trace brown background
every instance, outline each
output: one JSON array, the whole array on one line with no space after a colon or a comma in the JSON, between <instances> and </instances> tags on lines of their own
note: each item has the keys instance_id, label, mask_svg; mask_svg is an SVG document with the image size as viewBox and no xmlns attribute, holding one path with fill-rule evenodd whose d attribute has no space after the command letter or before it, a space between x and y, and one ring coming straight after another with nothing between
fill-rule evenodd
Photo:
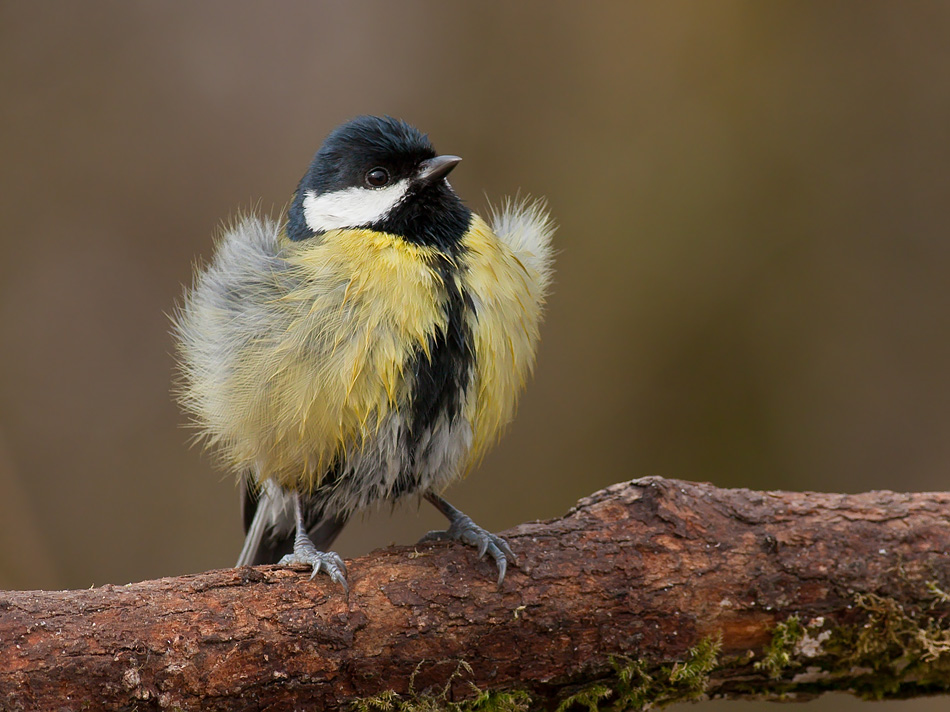
<instances>
[{"instance_id":1,"label":"brown background","mask_svg":"<svg viewBox=\"0 0 950 712\"><path fill-rule=\"evenodd\" d=\"M209 257L215 228L242 206L282 207L323 137L336 124L358 113L390 113L428 130L438 149L465 157L452 182L473 207L518 191L547 196L560 225L558 269L536 375L510 433L477 473L450 491L450 499L490 529L561 514L579 497L611 482L649 474L710 481L721 486L857 491L874 488L920 490L950 488L950 5L938 2L525 3L250 3L223 1L200 3L0 3L0 587L85 587L232 565L241 541L235 486L193 448L169 393L173 361L168 318L196 257ZM441 521L434 511L404 507L392 517L384 511L348 528L337 547L348 557L394 541L410 542ZM923 701L891 706L929 711L944 703ZM830 697L817 706L848 704Z\"/></svg>"}]
</instances>

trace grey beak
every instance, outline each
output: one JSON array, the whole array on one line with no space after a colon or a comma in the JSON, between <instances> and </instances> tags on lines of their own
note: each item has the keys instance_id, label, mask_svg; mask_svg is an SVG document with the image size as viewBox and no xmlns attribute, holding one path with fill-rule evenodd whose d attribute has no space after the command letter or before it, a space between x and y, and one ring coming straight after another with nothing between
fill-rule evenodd
<instances>
[{"instance_id":1,"label":"grey beak","mask_svg":"<svg viewBox=\"0 0 950 712\"><path fill-rule=\"evenodd\" d=\"M416 178L417 181L424 184L432 184L445 177L462 160L460 157L452 155L441 155L426 160L421 163Z\"/></svg>"}]
</instances>

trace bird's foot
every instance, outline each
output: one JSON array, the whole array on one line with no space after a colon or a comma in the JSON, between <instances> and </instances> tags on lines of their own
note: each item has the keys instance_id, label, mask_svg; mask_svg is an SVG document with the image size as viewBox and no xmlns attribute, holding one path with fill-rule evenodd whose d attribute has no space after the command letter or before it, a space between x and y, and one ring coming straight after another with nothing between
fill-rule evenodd
<instances>
[{"instance_id":1,"label":"bird's foot","mask_svg":"<svg viewBox=\"0 0 950 712\"><path fill-rule=\"evenodd\" d=\"M458 541L476 548L480 559L488 553L496 563L498 570L498 587L502 584L506 573L508 562L517 563L516 558L507 542L502 538L484 529L475 523L470 517L456 509L450 516L450 527L446 530L429 531L420 541Z\"/></svg>"},{"instance_id":2,"label":"bird's foot","mask_svg":"<svg viewBox=\"0 0 950 712\"><path fill-rule=\"evenodd\" d=\"M302 565L312 567L310 578L312 580L323 570L333 581L341 585L348 594L348 585L346 579L347 571L343 559L335 552L323 552L318 550L308 538L298 536L295 541L293 553L286 555L279 560L278 564L285 566Z\"/></svg>"}]
</instances>

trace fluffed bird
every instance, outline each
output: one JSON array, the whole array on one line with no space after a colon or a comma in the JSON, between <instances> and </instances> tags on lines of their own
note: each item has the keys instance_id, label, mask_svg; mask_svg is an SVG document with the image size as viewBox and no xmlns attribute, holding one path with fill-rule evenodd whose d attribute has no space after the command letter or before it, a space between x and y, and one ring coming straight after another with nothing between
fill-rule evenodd
<instances>
[{"instance_id":1,"label":"fluffed bird","mask_svg":"<svg viewBox=\"0 0 950 712\"><path fill-rule=\"evenodd\" d=\"M553 224L542 202L507 201L485 221L462 203L446 178L462 159L436 153L427 136L403 121L363 115L336 128L326 138L297 187L288 211L275 219L251 214L240 218L220 236L212 263L199 269L175 316L180 368L179 399L203 439L242 480L246 538L237 564L303 564L347 587L345 563L329 548L351 515L375 504L423 496L448 518L448 529L423 538L457 540L488 553L497 565L499 586L514 555L505 540L483 529L441 497L441 492L478 462L514 416L517 400L533 367L544 301L551 274Z\"/></svg>"}]
</instances>

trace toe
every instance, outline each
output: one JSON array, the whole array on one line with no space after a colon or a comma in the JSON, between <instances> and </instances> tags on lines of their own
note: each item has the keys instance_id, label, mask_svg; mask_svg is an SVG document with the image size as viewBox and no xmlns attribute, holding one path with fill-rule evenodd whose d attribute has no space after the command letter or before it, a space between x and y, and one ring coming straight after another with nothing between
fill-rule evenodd
<instances>
[{"instance_id":1,"label":"toe","mask_svg":"<svg viewBox=\"0 0 950 712\"><path fill-rule=\"evenodd\" d=\"M497 585L500 589L504 580L507 568L507 559L503 556L496 559L498 574Z\"/></svg>"},{"instance_id":2,"label":"toe","mask_svg":"<svg viewBox=\"0 0 950 712\"><path fill-rule=\"evenodd\" d=\"M347 581L345 577L338 573L336 574L331 574L331 579L341 586L345 594L348 594L349 590Z\"/></svg>"},{"instance_id":3,"label":"toe","mask_svg":"<svg viewBox=\"0 0 950 712\"><path fill-rule=\"evenodd\" d=\"M344 577L348 574L348 572L343 559L335 552L331 552L333 559L334 564Z\"/></svg>"},{"instance_id":4,"label":"toe","mask_svg":"<svg viewBox=\"0 0 950 712\"><path fill-rule=\"evenodd\" d=\"M513 563L517 563L517 559L515 555L506 541L500 537L496 537L495 543L504 555Z\"/></svg>"},{"instance_id":5,"label":"toe","mask_svg":"<svg viewBox=\"0 0 950 712\"><path fill-rule=\"evenodd\" d=\"M454 540L475 548L480 560L487 554L495 561L498 569L498 585L501 585L505 577L509 561L516 564L516 557L508 544L504 539L489 532L477 525L465 515L461 515L451 525L447 531L429 531L419 542Z\"/></svg>"}]
</instances>

